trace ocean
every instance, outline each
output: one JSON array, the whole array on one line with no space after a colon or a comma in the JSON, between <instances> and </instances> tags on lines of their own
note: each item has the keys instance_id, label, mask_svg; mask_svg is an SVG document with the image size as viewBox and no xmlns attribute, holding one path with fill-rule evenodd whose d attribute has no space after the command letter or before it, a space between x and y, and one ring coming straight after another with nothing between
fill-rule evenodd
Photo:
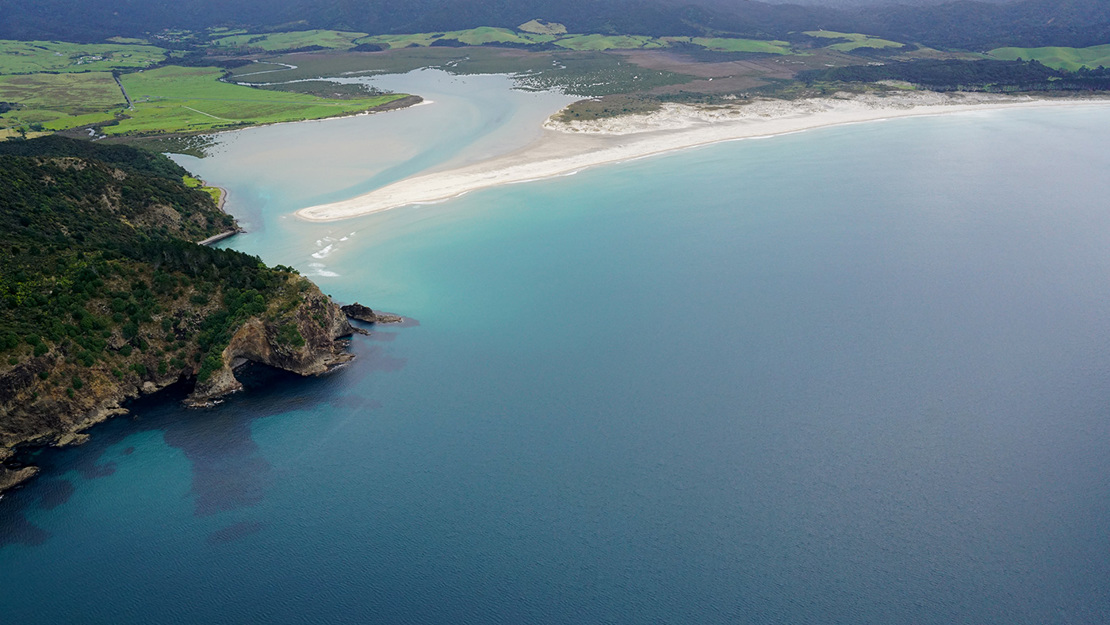
<instances>
[{"instance_id":1,"label":"ocean","mask_svg":"<svg viewBox=\"0 0 1110 625\"><path fill-rule=\"evenodd\" d=\"M994 111L863 124L708 146L335 223L303 223L289 215L297 208L356 194L418 171L449 166L515 145L565 97L511 91L505 77L418 73L372 80L429 97L435 104L382 115L246 130L221 136L210 158L178 161L231 193L227 207L249 230L224 244L299 269L341 302L358 302L414 320L352 340L357 361L330 376L308 379L255 370L249 389L210 411L185 411L174 396L142 399L127 416L96 427L87 446L38 453L44 475L0 502L0 621L7 623L937 623L1104 623L1110 620L1110 172L1110 106Z\"/></svg>"}]
</instances>

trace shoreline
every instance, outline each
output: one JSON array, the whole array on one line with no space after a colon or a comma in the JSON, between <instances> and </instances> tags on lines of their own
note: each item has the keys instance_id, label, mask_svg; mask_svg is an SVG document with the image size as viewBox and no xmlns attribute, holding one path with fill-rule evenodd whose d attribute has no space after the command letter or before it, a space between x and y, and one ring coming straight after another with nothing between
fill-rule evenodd
<instances>
[{"instance_id":1,"label":"shoreline","mask_svg":"<svg viewBox=\"0 0 1110 625\"><path fill-rule=\"evenodd\" d=\"M437 203L490 187L535 181L572 174L594 166L618 163L722 142L770 137L823 128L906 117L916 117L1018 108L1110 104L1110 99L1071 99L1061 100L981 94L943 94L931 92L908 92L883 96L870 95L820 98L797 101L761 100L735 106L696 106L665 103L658 112L587 121L560 122L549 119L544 125L543 136L525 148L459 168L416 175L350 199L303 208L295 212L297 218L315 222L336 221L412 205Z\"/></svg>"}]
</instances>

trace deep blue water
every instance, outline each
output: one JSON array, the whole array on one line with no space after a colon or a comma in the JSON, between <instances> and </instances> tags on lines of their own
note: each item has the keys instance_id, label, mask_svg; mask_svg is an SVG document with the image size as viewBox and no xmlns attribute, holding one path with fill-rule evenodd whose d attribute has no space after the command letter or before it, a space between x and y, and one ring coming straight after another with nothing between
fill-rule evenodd
<instances>
[{"instance_id":1,"label":"deep blue water","mask_svg":"<svg viewBox=\"0 0 1110 625\"><path fill-rule=\"evenodd\" d=\"M229 243L266 259L329 272L316 278L336 298L403 313L420 323L355 338L353 366L323 379L271 379L212 411L182 411L172 399L145 401L127 418L96 428L88 446L40 454L45 475L0 503L0 621L7 623L1110 623L1110 117L1105 106L899 120L713 146L335 224L310 225L283 218L294 201L239 192L237 202L256 227Z\"/></svg>"}]
</instances>

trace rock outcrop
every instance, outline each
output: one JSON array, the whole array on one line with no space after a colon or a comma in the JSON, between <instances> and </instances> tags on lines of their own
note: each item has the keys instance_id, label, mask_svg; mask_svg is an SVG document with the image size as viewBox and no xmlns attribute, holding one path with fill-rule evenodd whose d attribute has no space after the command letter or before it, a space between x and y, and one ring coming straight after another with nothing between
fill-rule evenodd
<instances>
[{"instance_id":1,"label":"rock outcrop","mask_svg":"<svg viewBox=\"0 0 1110 625\"><path fill-rule=\"evenodd\" d=\"M304 292L302 302L290 312L272 319L252 318L236 331L222 354L223 366L204 383L199 383L187 402L196 406L211 404L219 398L242 389L234 373L235 367L249 361L307 376L325 373L353 359L353 355L344 350L345 344L339 340L352 334L353 329L339 307L313 285Z\"/></svg>"},{"instance_id":2,"label":"rock outcrop","mask_svg":"<svg viewBox=\"0 0 1110 625\"><path fill-rule=\"evenodd\" d=\"M132 370L120 376L86 374L87 381L80 392L68 393L62 387L43 384L41 374L57 377L55 362L64 358L61 354L49 353L11 369L0 377L0 493L37 475L37 468L29 466L5 467L17 445L66 445L79 444L88 438L80 432L111 417L128 413L122 406L129 400L156 392L183 379L195 379L197 370L159 372L153 361L144 376ZM243 388L233 373L235 366L251 361L307 376L325 373L353 359L344 340L354 331L339 307L310 282L297 277L302 290L295 305L277 303L285 310L250 318L237 329L222 354L223 365L203 383L198 382L186 404L196 407L215 405L220 398Z\"/></svg>"},{"instance_id":3,"label":"rock outcrop","mask_svg":"<svg viewBox=\"0 0 1110 625\"><path fill-rule=\"evenodd\" d=\"M377 312L357 302L353 304L340 307L342 311L349 318L367 323L378 324L399 323L404 320L401 316L385 313Z\"/></svg>"}]
</instances>

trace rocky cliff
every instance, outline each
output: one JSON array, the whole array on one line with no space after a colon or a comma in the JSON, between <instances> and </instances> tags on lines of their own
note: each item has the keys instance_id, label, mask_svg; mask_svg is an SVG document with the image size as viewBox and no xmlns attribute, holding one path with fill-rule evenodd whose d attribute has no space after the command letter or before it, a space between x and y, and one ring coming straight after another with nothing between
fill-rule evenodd
<instances>
[{"instance_id":1,"label":"rocky cliff","mask_svg":"<svg viewBox=\"0 0 1110 625\"><path fill-rule=\"evenodd\" d=\"M306 376L325 373L353 359L338 339L350 336L353 330L340 308L319 290L314 284L303 293L297 306L281 316L268 320L257 317L249 319L236 330L220 357L221 365L206 382L198 384L188 401L194 405L203 405L242 388L234 373L236 366L249 361L263 364Z\"/></svg>"},{"instance_id":2,"label":"rocky cliff","mask_svg":"<svg viewBox=\"0 0 1110 625\"><path fill-rule=\"evenodd\" d=\"M126 401L184 380L196 384L189 403L208 406L240 388L234 368L249 360L304 375L319 375L353 358L342 339L353 331L342 311L312 283L289 267L267 267L256 257L193 243L238 227L203 193L184 186L182 169L164 157L119 146L106 147L54 139L0 146L0 492L33 476L36 469L16 464L14 451L17 446L78 444L87 438L86 428L125 411Z\"/></svg>"}]
</instances>

